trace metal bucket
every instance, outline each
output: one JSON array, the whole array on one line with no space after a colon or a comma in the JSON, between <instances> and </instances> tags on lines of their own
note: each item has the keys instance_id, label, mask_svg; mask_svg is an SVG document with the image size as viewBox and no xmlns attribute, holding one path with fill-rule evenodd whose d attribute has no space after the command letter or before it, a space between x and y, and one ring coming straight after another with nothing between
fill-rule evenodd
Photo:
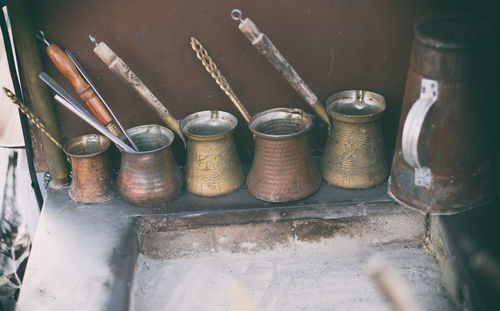
<instances>
[{"instance_id":1,"label":"metal bucket","mask_svg":"<svg viewBox=\"0 0 500 311\"><path fill-rule=\"evenodd\" d=\"M311 125L311 117L300 109L282 108L275 108L254 115L250 120L249 127L255 137L255 152L252 166L246 180L246 185L250 193L258 199L271 202L286 202L301 199L317 191L321 184L321 177L312 161L306 134Z\"/></svg>"},{"instance_id":2,"label":"metal bucket","mask_svg":"<svg viewBox=\"0 0 500 311\"><path fill-rule=\"evenodd\" d=\"M415 22L415 35L402 109L399 129L389 186L389 194L398 201L421 211L436 214L453 214L491 201L493 193L491 138L488 128L490 110L488 96L492 90L488 86L488 65L484 45L489 40L486 36L487 28L477 20L463 16L446 15L426 17Z\"/></svg>"},{"instance_id":3,"label":"metal bucket","mask_svg":"<svg viewBox=\"0 0 500 311\"><path fill-rule=\"evenodd\" d=\"M389 173L388 163L386 158L380 118L386 107L385 100L381 95L371 92L360 90L350 90L336 93L328 99L326 107L328 113L333 120L333 126L332 131L328 139L321 163L321 172L325 180L333 185L345 188L364 188L374 186L385 181Z\"/></svg>"},{"instance_id":4,"label":"metal bucket","mask_svg":"<svg viewBox=\"0 0 500 311\"><path fill-rule=\"evenodd\" d=\"M115 192L113 188L113 180L110 168L108 150L110 146L110 141L106 137L96 134L90 134L75 138L66 143L63 150L70 160L72 169L72 179L69 191L69 196L75 201L83 203L96 203L108 200L115 196Z\"/></svg>"},{"instance_id":5,"label":"metal bucket","mask_svg":"<svg viewBox=\"0 0 500 311\"><path fill-rule=\"evenodd\" d=\"M119 148L121 153L121 164L117 182L118 193L128 202L138 205L151 206L163 204L177 196L181 191L183 183L183 177L180 169L176 163L171 150L170 146L174 139L174 135L172 131L164 127L155 124L138 126L126 131L139 148L139 152L128 152ZM124 139L123 133L119 138Z\"/></svg>"},{"instance_id":6,"label":"metal bucket","mask_svg":"<svg viewBox=\"0 0 500 311\"><path fill-rule=\"evenodd\" d=\"M238 123L236 117L229 113L221 111L202 111L187 116L181 123L182 132L189 138L187 145L187 158L185 170L185 187L187 191L200 196L217 196L227 194L235 191L243 185L245 178L243 171L236 149L232 133Z\"/></svg>"}]
</instances>

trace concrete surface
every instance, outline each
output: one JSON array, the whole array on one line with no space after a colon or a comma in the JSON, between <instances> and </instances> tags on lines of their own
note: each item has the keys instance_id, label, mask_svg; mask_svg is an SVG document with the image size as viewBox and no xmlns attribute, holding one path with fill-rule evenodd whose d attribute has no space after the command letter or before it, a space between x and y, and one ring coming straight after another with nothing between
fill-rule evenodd
<instances>
[{"instance_id":1,"label":"concrete surface","mask_svg":"<svg viewBox=\"0 0 500 311\"><path fill-rule=\"evenodd\" d=\"M406 243L411 249L395 253L393 259L402 263L408 257L408 273L431 275L429 284L439 289L434 263L429 255L416 256L425 233L425 220L422 214L407 211L389 199L385 193L385 185L366 191L343 190L324 184L318 193L304 200L288 204L270 204L253 199L244 189L222 198L202 198L183 193L178 198L164 206L145 208L130 205L117 197L101 204L80 204L70 200L66 189L49 190L39 224L18 305L18 310L129 310L136 307L140 310L156 310L164 307L161 297L175 294L167 291L153 300L154 292L146 291L141 299L137 294L137 284L144 284L160 290L167 284L156 282L169 277L170 269L181 269L186 258L186 275L171 275L179 287L184 280L196 279L196 270L190 271L188 262L196 261L192 254L200 254L209 264L222 263L213 267L214 274L199 274L200 280L224 280L219 274L226 267L234 267L239 274L233 275L245 286L257 286L252 277L263 279L264 284L275 284L270 276L278 269L269 263L283 261L286 265L283 271L286 275L299 261L304 263L294 281L299 284L304 276L302 287L283 284L283 289L290 289L290 295L299 296L295 291L314 285L316 276L324 273L328 279L336 275L330 271L341 273L360 273L359 269L340 271L342 261L346 261L346 267L359 265L363 261L361 249L346 247L356 240L371 247L377 247L396 243ZM180 243L190 237L199 238L200 244L218 246L193 253L193 243ZM354 289L359 281L360 289L369 291L365 277L360 274L349 286ZM251 273L251 278L244 279L245 269L260 269L262 274ZM340 244L318 246L323 238ZM289 296L276 295L277 303L287 300ZM150 266L157 279L148 276L146 266ZM307 262L321 254L314 265L309 268ZM178 237L176 246L166 242L174 236ZM447 297L441 297L435 301L447 305ZM211 232L204 241L201 237L203 231ZM150 301L159 301L157 305L142 305ZM272 234L271 242L265 243L264 237L268 236ZM314 268L310 277L304 275L310 268ZM414 282L421 283L423 279L417 277ZM135 283L136 269L140 272ZM186 257L178 257L181 250ZM280 292L279 287L274 289L274 293ZM299 306L305 300L297 300ZM215 293L211 287L206 291ZM225 299L221 293L220 302Z\"/></svg>"},{"instance_id":2,"label":"concrete surface","mask_svg":"<svg viewBox=\"0 0 500 311\"><path fill-rule=\"evenodd\" d=\"M300 242L289 248L280 248L253 254L206 253L198 256L165 260L140 255L138 262L137 283L134 295L134 310L238 310L239 301L233 297L234 288L240 285L247 293L256 310L391 310L367 275L364 270L368 254L376 251L383 255L407 281L414 296L423 310L456 310L440 281L440 272L434 258L423 249L404 245L393 245L365 248L352 244L339 247L338 243L323 241L318 243Z\"/></svg>"}]
</instances>

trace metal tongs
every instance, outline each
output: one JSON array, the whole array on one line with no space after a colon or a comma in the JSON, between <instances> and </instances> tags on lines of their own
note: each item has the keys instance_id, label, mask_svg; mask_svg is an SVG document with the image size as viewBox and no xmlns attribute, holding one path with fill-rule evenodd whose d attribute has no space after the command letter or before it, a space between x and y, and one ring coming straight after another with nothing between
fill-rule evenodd
<instances>
[{"instance_id":1,"label":"metal tongs","mask_svg":"<svg viewBox=\"0 0 500 311\"><path fill-rule=\"evenodd\" d=\"M57 101L67 108L69 110L82 119L113 142L121 148L129 152L137 152L133 148L128 145L123 141L113 134L93 116L86 110L68 93L52 78L45 72L40 72L39 78L45 83L53 90L57 93L54 98Z\"/></svg>"}]
</instances>

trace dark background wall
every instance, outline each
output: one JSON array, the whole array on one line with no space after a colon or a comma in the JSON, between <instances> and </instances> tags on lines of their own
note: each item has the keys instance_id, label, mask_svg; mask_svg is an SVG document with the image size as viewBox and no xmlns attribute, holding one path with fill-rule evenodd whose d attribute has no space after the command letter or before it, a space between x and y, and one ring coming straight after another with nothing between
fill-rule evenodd
<instances>
[{"instance_id":1,"label":"dark background wall","mask_svg":"<svg viewBox=\"0 0 500 311\"><path fill-rule=\"evenodd\" d=\"M84 1L50 0L42 1L30 0L35 27L44 30L49 40L71 50L84 66L126 127L149 123L162 123L151 108L111 73L92 51L93 47L87 36L90 32L100 41L104 41L124 60L171 112L178 120L195 111L210 109L226 110L238 116L240 125L236 133L238 146L244 155L251 155L251 139L243 119L205 71L190 48L189 39L193 35L203 43L243 103L252 114L274 107L300 107L312 113L305 103L271 66L251 45L238 28L238 23L230 18L232 8L242 9L244 17L250 17L271 39L323 102L335 92L350 89L365 89L381 93L388 101L383 123L386 143L389 149L393 148L397 130L413 35L412 25L415 19L426 14L445 11L465 11L486 19L493 15L492 5L485 1L466 2L426 0L380 0L376 1L318 0L231 1L161 0L92 0ZM64 109L57 107L65 140L94 131ZM326 137L318 119L311 144L316 151L323 147ZM70 91L70 86L50 62L40 45L47 71ZM177 159L183 158L180 144L176 143Z\"/></svg>"}]
</instances>

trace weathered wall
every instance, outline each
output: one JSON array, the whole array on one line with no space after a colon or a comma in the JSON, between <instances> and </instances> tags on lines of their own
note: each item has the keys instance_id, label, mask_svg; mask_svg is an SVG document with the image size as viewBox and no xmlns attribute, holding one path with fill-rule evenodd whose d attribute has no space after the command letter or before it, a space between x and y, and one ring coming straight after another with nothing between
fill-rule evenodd
<instances>
[{"instance_id":1,"label":"weathered wall","mask_svg":"<svg viewBox=\"0 0 500 311\"><path fill-rule=\"evenodd\" d=\"M73 51L87 70L126 127L161 121L150 108L108 70L92 51L93 46L87 37L90 32L100 41L106 42L137 74L178 119L197 111L209 109L226 110L238 116L240 121L238 147L250 145L251 140L242 118L201 66L190 48L189 38L194 35L203 43L224 74L243 103L252 114L270 108L283 106L304 108L312 112L295 92L252 46L229 15L233 8L240 8L245 16L251 18L272 40L321 100L338 91L359 88L375 91L385 96L388 106L383 122L386 142L389 149L394 146L413 35L412 24L417 17L433 12L455 10L471 10L467 6L473 6L479 15L489 14L482 1L461 5L455 1L410 0L350 1L318 0L302 1L296 0L254 1L136 0L78 1L56 0L32 1L34 24L45 31L49 40ZM65 140L93 130L63 109L59 109ZM72 89L44 55L46 70L59 82ZM314 135L313 148L321 148L325 141L323 135ZM181 150L178 143L175 150Z\"/></svg>"}]
</instances>

